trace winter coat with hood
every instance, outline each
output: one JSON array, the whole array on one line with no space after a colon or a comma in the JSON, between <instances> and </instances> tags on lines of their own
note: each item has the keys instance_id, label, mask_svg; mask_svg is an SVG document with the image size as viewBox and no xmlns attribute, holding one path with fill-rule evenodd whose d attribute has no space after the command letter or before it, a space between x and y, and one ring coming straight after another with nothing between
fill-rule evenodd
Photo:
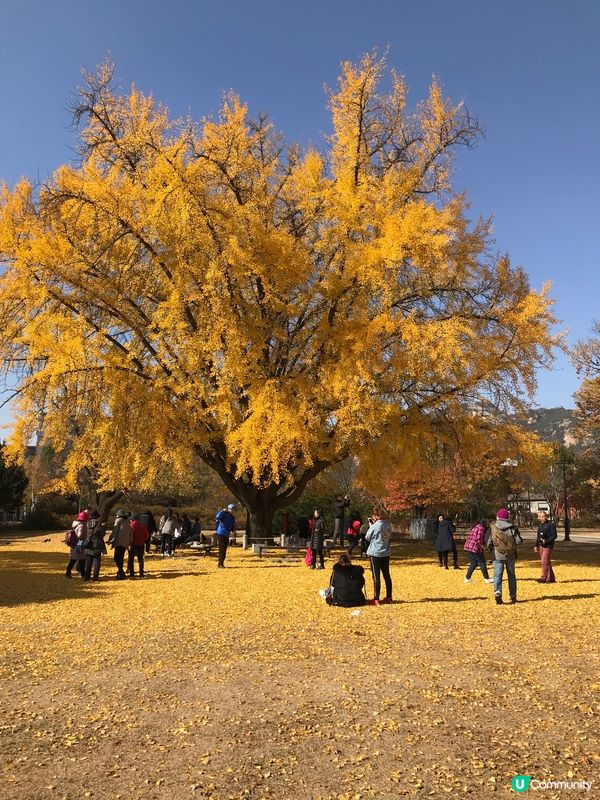
<instances>
[{"instance_id":1,"label":"winter coat with hood","mask_svg":"<svg viewBox=\"0 0 600 800\"><path fill-rule=\"evenodd\" d=\"M510 520L504 519L496 519L496 521L492 526L492 539L494 546L494 560L500 561L515 560L517 553L517 544L523 542L518 528ZM509 552L502 552L505 550Z\"/></svg>"},{"instance_id":2,"label":"winter coat with hood","mask_svg":"<svg viewBox=\"0 0 600 800\"><path fill-rule=\"evenodd\" d=\"M80 520L74 520L72 524L73 529L77 535L78 541L78 545L70 548L70 553L69 555L70 559L85 559L85 553L81 545L86 540L88 531L86 521Z\"/></svg>"},{"instance_id":3,"label":"winter coat with hood","mask_svg":"<svg viewBox=\"0 0 600 800\"><path fill-rule=\"evenodd\" d=\"M99 557L107 552L105 542L104 544L105 527L100 518L91 518L88 523L88 538L86 544L85 552L86 556Z\"/></svg>"},{"instance_id":4,"label":"winter coat with hood","mask_svg":"<svg viewBox=\"0 0 600 800\"><path fill-rule=\"evenodd\" d=\"M109 543L112 543L115 548L120 546L128 548L131 543L132 536L130 522L126 517L117 516L109 539Z\"/></svg>"},{"instance_id":5,"label":"winter coat with hood","mask_svg":"<svg viewBox=\"0 0 600 800\"><path fill-rule=\"evenodd\" d=\"M437 523L437 536L435 548L437 552L445 552L454 550L456 546L453 535L456 531L456 528L450 520L445 519Z\"/></svg>"}]
</instances>

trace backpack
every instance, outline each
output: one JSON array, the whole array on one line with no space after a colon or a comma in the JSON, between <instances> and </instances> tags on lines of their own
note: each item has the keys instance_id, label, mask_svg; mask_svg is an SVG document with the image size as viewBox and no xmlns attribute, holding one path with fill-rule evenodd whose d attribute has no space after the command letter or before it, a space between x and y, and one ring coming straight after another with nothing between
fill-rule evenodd
<instances>
[{"instance_id":1,"label":"backpack","mask_svg":"<svg viewBox=\"0 0 600 800\"><path fill-rule=\"evenodd\" d=\"M64 537L64 542L68 547L72 548L77 545L79 540L75 530L70 529L65 532Z\"/></svg>"},{"instance_id":2,"label":"backpack","mask_svg":"<svg viewBox=\"0 0 600 800\"><path fill-rule=\"evenodd\" d=\"M494 523L491 527L492 529L492 534L491 538L493 546L503 555L516 554L516 544L513 533L513 528L508 529L505 531L500 531ZM504 539L507 534L508 536L508 540Z\"/></svg>"}]
</instances>

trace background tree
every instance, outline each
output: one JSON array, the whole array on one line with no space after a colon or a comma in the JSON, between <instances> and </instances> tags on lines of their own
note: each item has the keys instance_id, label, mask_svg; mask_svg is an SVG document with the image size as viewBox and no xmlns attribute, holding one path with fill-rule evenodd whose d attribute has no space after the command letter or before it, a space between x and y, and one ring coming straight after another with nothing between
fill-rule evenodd
<instances>
[{"instance_id":1,"label":"background tree","mask_svg":"<svg viewBox=\"0 0 600 800\"><path fill-rule=\"evenodd\" d=\"M218 120L171 122L165 109L135 89L123 97L113 90L110 64L87 76L75 107L81 165L61 167L47 184L35 190L27 180L3 191L0 206L0 252L5 265L0 287L0 347L10 369L19 367L17 443L28 438L42 412L47 440L59 443L72 419L81 430L68 457L75 463L92 446L101 452L99 487L151 484L162 461L173 459L181 471L192 468L195 454L212 467L247 510L252 532L268 535L274 511L291 503L320 471L359 452L364 465L372 457L382 471L389 460L408 463L421 436L447 422L460 432L466 399L512 409L533 390L535 369L550 360L549 302L545 294L531 291L524 271L495 254L488 221L468 222L466 199L452 190L450 175L453 152L474 143L480 127L464 107L445 100L437 80L414 112L407 110L405 82L392 72L389 91L383 91L384 62L367 55L358 67L344 63L338 89L328 94L333 126L325 152L285 146L266 114L253 120L237 97L227 95Z\"/></svg>"},{"instance_id":2,"label":"background tree","mask_svg":"<svg viewBox=\"0 0 600 800\"><path fill-rule=\"evenodd\" d=\"M19 464L14 462L7 453L4 444L0 444L0 508L7 512L12 512L19 508L23 505L25 492L29 482L24 468Z\"/></svg>"}]
</instances>

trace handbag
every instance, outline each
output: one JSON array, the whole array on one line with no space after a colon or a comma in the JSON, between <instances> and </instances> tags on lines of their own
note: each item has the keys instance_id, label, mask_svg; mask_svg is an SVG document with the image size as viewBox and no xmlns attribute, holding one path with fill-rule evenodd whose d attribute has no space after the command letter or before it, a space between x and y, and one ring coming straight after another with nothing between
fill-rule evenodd
<instances>
[{"instance_id":1,"label":"handbag","mask_svg":"<svg viewBox=\"0 0 600 800\"><path fill-rule=\"evenodd\" d=\"M307 566L311 566L313 557L313 551L311 547L309 546L306 551L306 555L304 561Z\"/></svg>"}]
</instances>

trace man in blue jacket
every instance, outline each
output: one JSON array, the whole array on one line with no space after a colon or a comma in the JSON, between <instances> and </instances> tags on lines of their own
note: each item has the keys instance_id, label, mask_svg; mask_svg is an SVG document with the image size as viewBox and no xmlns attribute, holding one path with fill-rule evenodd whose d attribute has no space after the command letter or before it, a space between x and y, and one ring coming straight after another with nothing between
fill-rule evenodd
<instances>
[{"instance_id":1,"label":"man in blue jacket","mask_svg":"<svg viewBox=\"0 0 600 800\"><path fill-rule=\"evenodd\" d=\"M234 503L229 505L216 514L216 525L215 532L217 537L218 547L218 567L223 569L230 535L235 533L236 525L235 519L232 513L235 507Z\"/></svg>"}]
</instances>

